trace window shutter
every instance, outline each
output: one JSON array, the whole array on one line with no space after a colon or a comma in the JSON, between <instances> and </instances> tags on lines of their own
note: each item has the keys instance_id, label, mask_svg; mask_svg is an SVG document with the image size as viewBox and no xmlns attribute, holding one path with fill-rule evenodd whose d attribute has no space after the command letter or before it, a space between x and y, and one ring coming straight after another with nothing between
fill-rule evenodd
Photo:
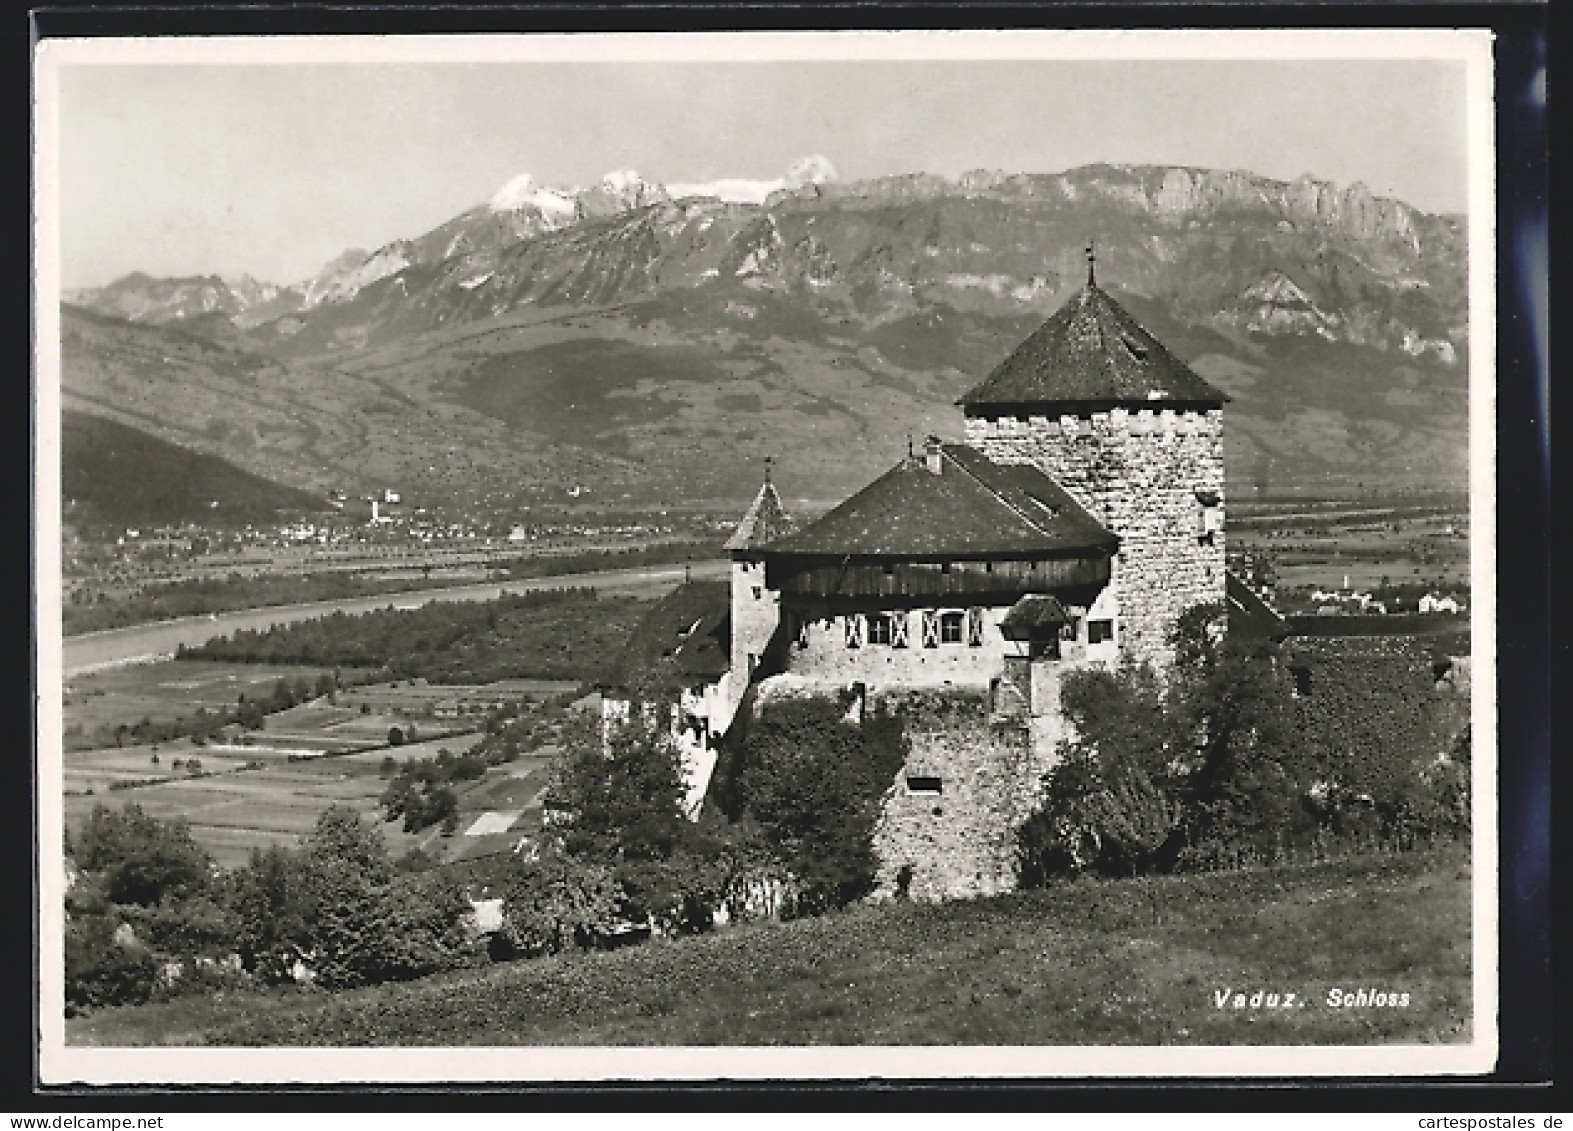
<instances>
[{"instance_id":1,"label":"window shutter","mask_svg":"<svg viewBox=\"0 0 1573 1131\"><path fill-rule=\"evenodd\" d=\"M904 610L890 614L891 624L891 643L893 647L902 648L908 647L908 615Z\"/></svg>"},{"instance_id":2,"label":"window shutter","mask_svg":"<svg viewBox=\"0 0 1573 1131\"><path fill-rule=\"evenodd\" d=\"M922 610L922 638L923 646L927 648L936 648L939 644L939 617L937 612L932 610Z\"/></svg>"},{"instance_id":3,"label":"window shutter","mask_svg":"<svg viewBox=\"0 0 1573 1131\"><path fill-rule=\"evenodd\" d=\"M863 614L849 614L845 619L845 640L847 648L857 648L861 646L863 641Z\"/></svg>"},{"instance_id":4,"label":"window shutter","mask_svg":"<svg viewBox=\"0 0 1573 1131\"><path fill-rule=\"evenodd\" d=\"M970 646L981 646L983 642L983 620L982 609L978 607L972 607L967 609L967 641Z\"/></svg>"}]
</instances>

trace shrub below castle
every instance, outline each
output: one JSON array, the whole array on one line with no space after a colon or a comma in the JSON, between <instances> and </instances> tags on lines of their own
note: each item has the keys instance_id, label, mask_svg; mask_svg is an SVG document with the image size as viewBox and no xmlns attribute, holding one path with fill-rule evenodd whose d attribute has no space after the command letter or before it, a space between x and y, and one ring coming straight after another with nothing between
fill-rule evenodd
<instances>
[{"instance_id":1,"label":"shrub below castle","mask_svg":"<svg viewBox=\"0 0 1573 1131\"><path fill-rule=\"evenodd\" d=\"M1290 649L1264 641L1218 637L1207 630L1215 612L1201 608L1184 617L1176 632L1177 664L1163 690L1145 669L1085 670L1066 677L1061 704L1078 737L1062 746L1060 761L1045 779L1045 804L1019 831L1023 883L1031 886L1052 875L1085 869L1119 873L1229 866L1381 844L1398 847L1466 833L1469 819L1467 706L1436 687L1431 657L1412 643L1361 644L1353 654L1323 641Z\"/></svg>"}]
</instances>

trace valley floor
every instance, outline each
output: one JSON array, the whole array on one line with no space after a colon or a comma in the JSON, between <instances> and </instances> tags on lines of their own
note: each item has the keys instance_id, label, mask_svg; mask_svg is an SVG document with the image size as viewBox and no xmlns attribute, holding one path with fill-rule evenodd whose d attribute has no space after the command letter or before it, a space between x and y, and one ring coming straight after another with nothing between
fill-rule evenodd
<instances>
[{"instance_id":1,"label":"valley floor","mask_svg":"<svg viewBox=\"0 0 1573 1131\"><path fill-rule=\"evenodd\" d=\"M109 1011L67 1022L68 1043L76 1045L935 1045L1209 1045L1450 1043L1471 1039L1470 919L1471 874L1466 845L1401 855L1212 875L1063 883L1040 891L943 905L873 904L817 919L742 925L697 938L658 941L617 951L561 955L346 993L226 994ZM1402 1005L1330 1005L1334 990L1406 996Z\"/></svg>"}]
</instances>

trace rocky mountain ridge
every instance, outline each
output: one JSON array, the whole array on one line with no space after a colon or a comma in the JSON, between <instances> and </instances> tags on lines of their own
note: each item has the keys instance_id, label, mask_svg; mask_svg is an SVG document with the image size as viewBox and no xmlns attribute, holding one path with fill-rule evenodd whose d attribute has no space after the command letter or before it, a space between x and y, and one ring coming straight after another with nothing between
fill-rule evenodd
<instances>
[{"instance_id":1,"label":"rocky mountain ridge","mask_svg":"<svg viewBox=\"0 0 1573 1131\"><path fill-rule=\"evenodd\" d=\"M1364 483L1457 486L1467 471L1467 300L1464 221L1374 197L1362 187L1176 167L1095 165L1058 174L969 173L953 180L924 174L839 183L826 162L808 162L776 182L660 187L625 169L588 188L557 190L517 177L484 202L417 237L346 254L295 287L133 276L76 299L64 374L68 400L301 487L393 484L432 501L517 492L521 498L668 500L748 494L767 450L804 496L832 502L884 470L910 431L956 431L955 400L1083 284L1093 243L1098 281L1181 358L1232 396L1227 458L1233 491L1342 490Z\"/></svg>"},{"instance_id":2,"label":"rocky mountain ridge","mask_svg":"<svg viewBox=\"0 0 1573 1131\"><path fill-rule=\"evenodd\" d=\"M1462 267L1465 224L1457 217L1433 216L1354 184L1343 189L1308 176L1286 182L1240 172L1157 166L1091 166L1057 174L967 173L956 179L916 173L841 184L828 161L817 156L798 162L760 204L723 196L756 194L769 182L719 182L668 189L627 170L609 173L599 185L561 189L538 185L527 173L509 181L488 201L417 237L397 240L371 252L348 250L309 279L286 287L213 277L160 280L136 273L102 288L68 294L68 300L100 313L163 324L219 313L245 332L277 319L350 303L382 283L373 306L426 305L429 314L394 320L431 325L503 313L523 303L605 302L675 286L695 286L722 275L823 288L834 282L870 286L896 308L902 293L933 286L979 291L1027 305L1074 274L1081 242L1100 234L1104 261L1131 268L1158 292L1201 286L1187 312L1266 334L1316 332L1381 347L1456 356L1462 340ZM1289 255L1253 276L1224 265L1225 280L1181 278L1176 259L1191 259L1195 228L1259 230ZM1240 313L1280 277L1297 293L1298 308L1250 316ZM1453 292L1429 318L1388 318L1373 306L1419 307L1438 284ZM894 239L858 239L856 216L894 211ZM902 239L915 222L930 228L917 248ZM301 326L291 318L272 337L289 337ZM1044 238L1046 226L1063 227L1069 239ZM1370 284L1383 291L1374 302L1358 292ZM980 225L998 239L976 239ZM402 276L403 296L388 292ZM820 231L805 230L823 216Z\"/></svg>"}]
</instances>

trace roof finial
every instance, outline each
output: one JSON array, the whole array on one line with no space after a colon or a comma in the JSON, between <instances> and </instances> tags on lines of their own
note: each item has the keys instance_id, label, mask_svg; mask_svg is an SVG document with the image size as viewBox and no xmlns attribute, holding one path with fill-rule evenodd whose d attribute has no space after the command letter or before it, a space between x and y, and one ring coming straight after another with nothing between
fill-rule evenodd
<instances>
[{"instance_id":1,"label":"roof finial","mask_svg":"<svg viewBox=\"0 0 1573 1131\"><path fill-rule=\"evenodd\" d=\"M768 455L764 457L764 482L768 487L772 482L772 474L773 456Z\"/></svg>"},{"instance_id":2,"label":"roof finial","mask_svg":"<svg viewBox=\"0 0 1573 1131\"><path fill-rule=\"evenodd\" d=\"M910 460L914 457L913 442L913 434L909 429L906 433L907 456Z\"/></svg>"},{"instance_id":3,"label":"roof finial","mask_svg":"<svg viewBox=\"0 0 1573 1131\"><path fill-rule=\"evenodd\" d=\"M1088 268L1087 281L1087 285L1090 287L1095 285L1095 264L1096 256L1093 242L1089 241L1086 248L1086 255Z\"/></svg>"},{"instance_id":4,"label":"roof finial","mask_svg":"<svg viewBox=\"0 0 1573 1131\"><path fill-rule=\"evenodd\" d=\"M684 567L684 581L686 585L692 581L692 566L691 555L685 558Z\"/></svg>"}]
</instances>

